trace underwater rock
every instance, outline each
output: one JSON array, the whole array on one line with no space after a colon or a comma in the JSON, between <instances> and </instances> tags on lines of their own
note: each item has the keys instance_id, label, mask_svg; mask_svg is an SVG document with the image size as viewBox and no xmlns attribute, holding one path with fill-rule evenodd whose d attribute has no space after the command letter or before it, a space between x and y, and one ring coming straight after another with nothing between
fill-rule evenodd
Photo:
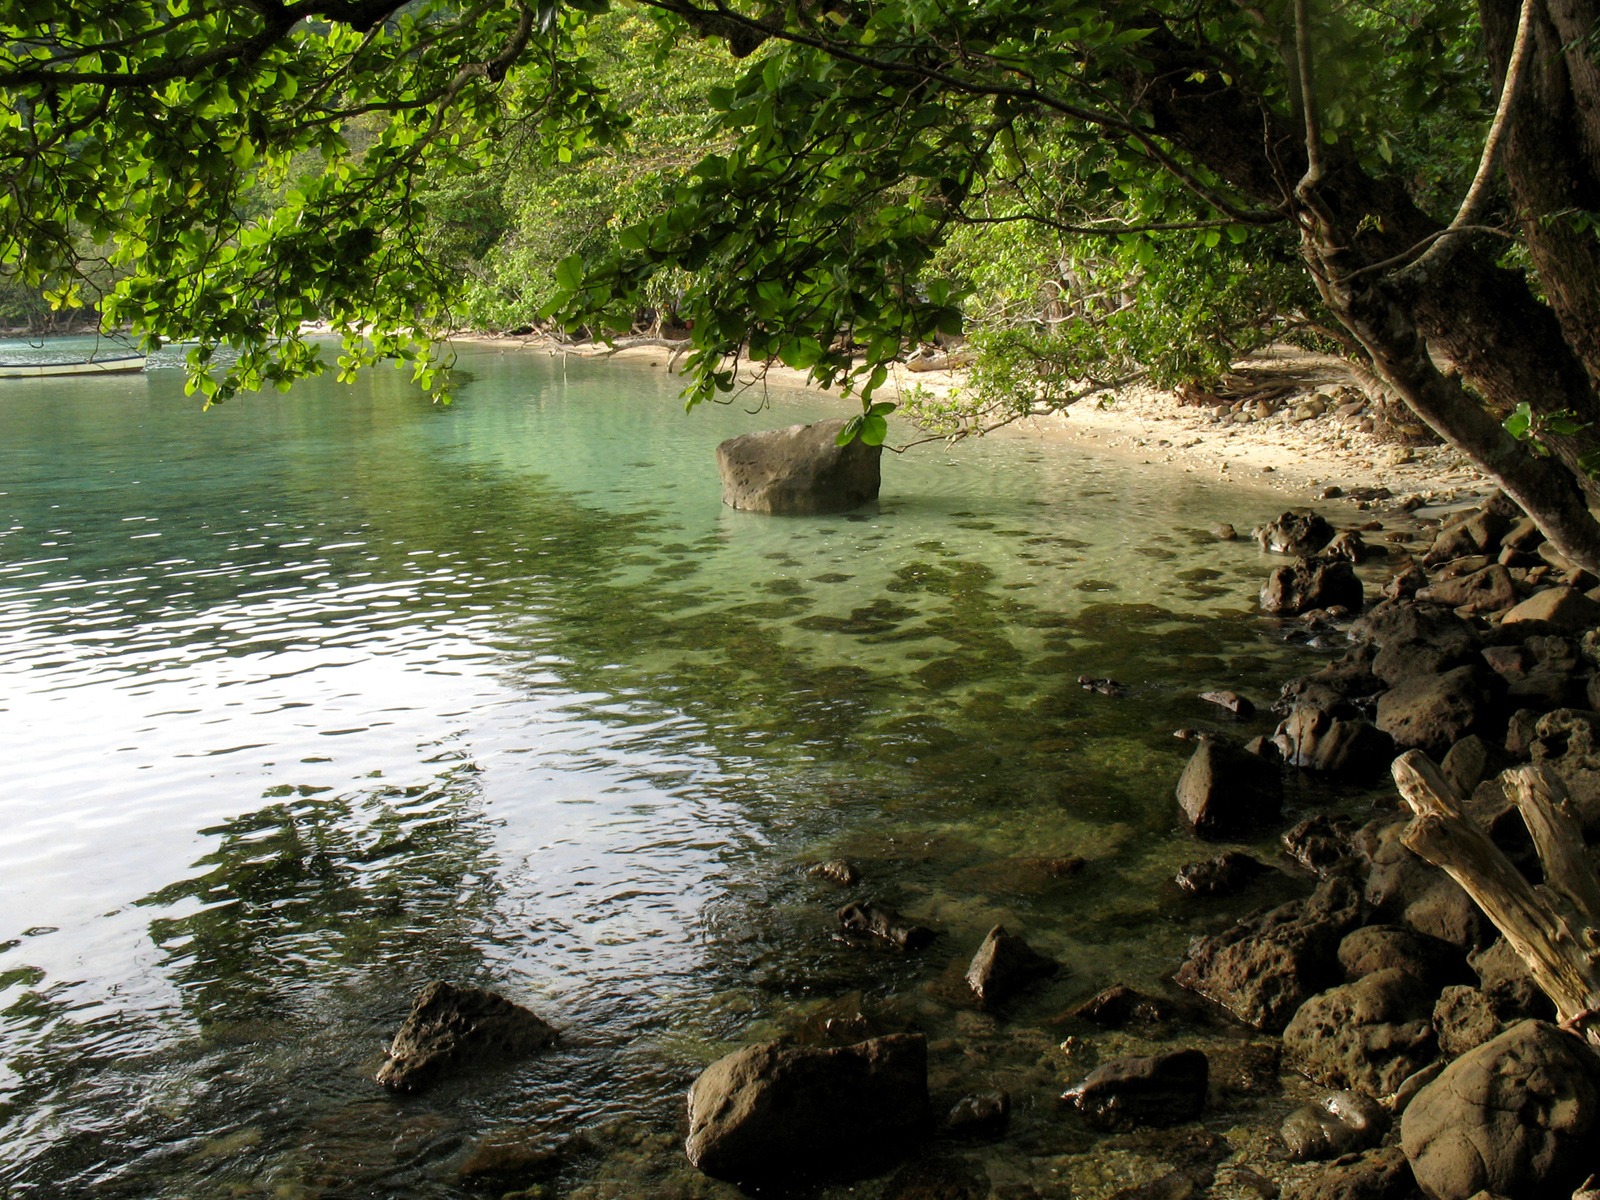
<instances>
[{"instance_id":1,"label":"underwater rock","mask_svg":"<svg viewBox=\"0 0 1600 1200\"><path fill-rule=\"evenodd\" d=\"M926 1041L920 1034L895 1034L839 1048L786 1047L775 1040L747 1047L710 1064L693 1083L688 1096L689 1133L684 1147L690 1162L707 1175L745 1185L808 1179L842 1179L875 1172L907 1150L929 1127Z\"/></svg>"},{"instance_id":2,"label":"underwater rock","mask_svg":"<svg viewBox=\"0 0 1600 1200\"><path fill-rule=\"evenodd\" d=\"M1595 1134L1600 1131L1600 1089L1594 1052L1577 1038L1543 1022L1524 1021L1455 1060L1411 1101L1402 1118L1401 1142L1420 1187L1435 1200L1467 1200L1481 1190L1521 1198L1568 1196L1593 1170Z\"/></svg>"},{"instance_id":3,"label":"underwater rock","mask_svg":"<svg viewBox=\"0 0 1600 1200\"><path fill-rule=\"evenodd\" d=\"M1220 707L1240 719L1248 718L1255 713L1256 707L1250 700L1231 690L1201 692L1200 699Z\"/></svg>"},{"instance_id":4,"label":"underwater rock","mask_svg":"<svg viewBox=\"0 0 1600 1200\"><path fill-rule=\"evenodd\" d=\"M853 863L840 859L836 859L812 864L806 870L806 875L811 878L827 881L842 887L853 887L860 882L860 873Z\"/></svg>"},{"instance_id":5,"label":"underwater rock","mask_svg":"<svg viewBox=\"0 0 1600 1200\"><path fill-rule=\"evenodd\" d=\"M997 925L991 929L972 960L965 976L966 981L981 1006L989 1008L1000 1004L1038 979L1052 975L1060 969L1056 961L1034 951L1022 938L1008 934L1003 927Z\"/></svg>"},{"instance_id":6,"label":"underwater rock","mask_svg":"<svg viewBox=\"0 0 1600 1200\"><path fill-rule=\"evenodd\" d=\"M1228 896L1239 892L1253 880L1269 870L1267 866L1244 851L1229 850L1213 858L1186 864L1178 870L1174 880L1180 889L1191 894L1205 896Z\"/></svg>"},{"instance_id":7,"label":"underwater rock","mask_svg":"<svg viewBox=\"0 0 1600 1200\"><path fill-rule=\"evenodd\" d=\"M837 917L842 930L847 934L859 937L869 937L885 941L902 950L913 951L924 948L936 939L937 934L929 928L908 922L892 909L869 900L849 904L838 910Z\"/></svg>"},{"instance_id":8,"label":"underwater rock","mask_svg":"<svg viewBox=\"0 0 1600 1200\"><path fill-rule=\"evenodd\" d=\"M1404 1153L1396 1146L1373 1150L1359 1156L1346 1156L1321 1168L1315 1175L1290 1182L1283 1190L1280 1200L1414 1200L1416 1193L1412 1172Z\"/></svg>"},{"instance_id":9,"label":"underwater rock","mask_svg":"<svg viewBox=\"0 0 1600 1200\"><path fill-rule=\"evenodd\" d=\"M1011 1102L1009 1093L1003 1089L962 1096L952 1107L943 1122L943 1132L948 1136L966 1139L994 1139L1003 1136L1009 1124Z\"/></svg>"},{"instance_id":10,"label":"underwater rock","mask_svg":"<svg viewBox=\"0 0 1600 1200\"><path fill-rule=\"evenodd\" d=\"M1085 690L1091 691L1097 694L1113 697L1123 695L1127 689L1120 683L1113 679L1092 677L1088 675L1080 675L1077 679L1078 684Z\"/></svg>"},{"instance_id":11,"label":"underwater rock","mask_svg":"<svg viewBox=\"0 0 1600 1200\"><path fill-rule=\"evenodd\" d=\"M1171 1125L1194 1119L1203 1109L1207 1091L1209 1068L1206 1054L1194 1048L1148 1056L1126 1056L1102 1064L1062 1096L1073 1102L1087 1123L1102 1130L1119 1131L1142 1127Z\"/></svg>"},{"instance_id":12,"label":"underwater rock","mask_svg":"<svg viewBox=\"0 0 1600 1200\"><path fill-rule=\"evenodd\" d=\"M1281 812L1282 784L1277 767L1236 747L1212 740L1199 743L1176 787L1176 797L1195 833L1204 837L1222 837L1258 831L1260 826L1277 820Z\"/></svg>"},{"instance_id":13,"label":"underwater rock","mask_svg":"<svg viewBox=\"0 0 1600 1200\"><path fill-rule=\"evenodd\" d=\"M1349 843L1355 827L1346 819L1320 813L1304 818L1280 836L1280 842L1287 854L1306 870L1320 877L1352 857L1355 852Z\"/></svg>"},{"instance_id":14,"label":"underwater rock","mask_svg":"<svg viewBox=\"0 0 1600 1200\"><path fill-rule=\"evenodd\" d=\"M858 438L843 447L835 442L845 423L841 418L741 435L722 442L715 451L723 485L723 502L731 508L775 514L810 514L843 512L878 498L882 446L868 446Z\"/></svg>"},{"instance_id":15,"label":"underwater rock","mask_svg":"<svg viewBox=\"0 0 1600 1200\"><path fill-rule=\"evenodd\" d=\"M456 1067L484 1061L504 1062L540 1051L557 1040L556 1030L529 1010L487 990L434 981L424 987L390 1046L389 1059L378 1072L376 1082L399 1091L417 1091Z\"/></svg>"},{"instance_id":16,"label":"underwater rock","mask_svg":"<svg viewBox=\"0 0 1600 1200\"><path fill-rule=\"evenodd\" d=\"M1070 1015L1107 1028L1120 1028L1135 1020L1152 1023L1167 1020L1172 1008L1167 1002L1141 993L1126 985L1116 984L1100 992L1072 1010Z\"/></svg>"},{"instance_id":17,"label":"underwater rock","mask_svg":"<svg viewBox=\"0 0 1600 1200\"><path fill-rule=\"evenodd\" d=\"M1280 1132L1291 1160L1302 1161L1329 1159L1370 1148L1380 1142L1390 1126L1389 1114L1374 1098L1352 1091L1336 1091L1323 1096L1316 1104L1304 1106L1290 1114L1282 1124Z\"/></svg>"}]
</instances>

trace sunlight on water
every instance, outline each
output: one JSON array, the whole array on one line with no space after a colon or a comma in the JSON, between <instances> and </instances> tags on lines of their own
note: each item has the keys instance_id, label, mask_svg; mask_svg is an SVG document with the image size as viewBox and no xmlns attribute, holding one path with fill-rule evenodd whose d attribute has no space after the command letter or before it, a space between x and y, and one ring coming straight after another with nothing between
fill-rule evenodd
<instances>
[{"instance_id":1,"label":"sunlight on water","mask_svg":"<svg viewBox=\"0 0 1600 1200\"><path fill-rule=\"evenodd\" d=\"M1218 544L1205 529L1223 519L1245 528L1282 506L1272 497L1120 462L1088 460L1033 433L886 457L882 504L847 516L774 520L722 508L712 449L730 434L846 410L829 397L778 395L767 412L720 406L686 416L664 371L466 349L471 379L452 408L434 407L386 370L349 389L318 381L202 413L172 369L129 378L0 382L0 752L12 769L0 803L0 1184L19 1196L457 1195L460 1158L481 1134L514 1127L551 1139L593 1134L560 1168L578 1195L630 1195L645 1171L653 1194L732 1194L687 1172L674 1142L684 1083L728 1043L779 1027L820 1002L861 990L937 1032L961 1020L937 982L1000 919L1072 967L1030 1010L1037 1021L1112 978L1155 979L1192 930L1164 889L1174 865L1196 855L1176 829L1170 791L1183 759L1172 728L1216 720L1193 697L1209 686L1263 692L1300 654L1249 612L1264 568L1253 547ZM438 976L496 986L568 1031L555 1054L398 1102L370 1084L386 1041L421 983ZM802 876L803 863L843 853L861 864L873 891L946 935L922 960L863 955L830 940L830 914L844 896ZM1069 854L1091 860L1082 881L1050 881L1027 864ZM1083 692L1078 674L1112 675L1130 686L1119 700Z\"/></svg>"}]
</instances>

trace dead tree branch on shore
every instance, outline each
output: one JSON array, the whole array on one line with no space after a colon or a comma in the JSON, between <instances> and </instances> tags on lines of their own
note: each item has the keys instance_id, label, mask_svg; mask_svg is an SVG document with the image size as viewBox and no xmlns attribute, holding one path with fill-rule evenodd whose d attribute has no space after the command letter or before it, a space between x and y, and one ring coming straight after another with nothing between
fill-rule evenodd
<instances>
[{"instance_id":1,"label":"dead tree branch on shore","mask_svg":"<svg viewBox=\"0 0 1600 1200\"><path fill-rule=\"evenodd\" d=\"M1600 1047L1600 881L1590 860L1564 784L1550 767L1523 765L1502 773L1501 783L1527 826L1544 873L1544 883L1532 884L1476 821L1466 814L1462 798L1426 755L1414 750L1396 759L1391 769L1401 796L1415 815L1402 837L1405 845L1456 880L1496 926L1529 969L1535 982L1555 1004L1562 1024Z\"/></svg>"}]
</instances>

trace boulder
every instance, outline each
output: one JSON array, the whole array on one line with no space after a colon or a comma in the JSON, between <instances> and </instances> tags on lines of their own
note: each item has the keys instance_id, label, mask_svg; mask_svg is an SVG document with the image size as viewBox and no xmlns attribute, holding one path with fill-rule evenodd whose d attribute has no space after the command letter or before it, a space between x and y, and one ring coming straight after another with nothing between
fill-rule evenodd
<instances>
[{"instance_id":1,"label":"boulder","mask_svg":"<svg viewBox=\"0 0 1600 1200\"><path fill-rule=\"evenodd\" d=\"M1203 1109L1207 1091L1209 1067L1204 1052L1188 1049L1149 1056L1129 1056L1105 1062L1062 1096L1072 1101L1087 1123L1102 1130L1117 1131L1147 1126L1166 1126L1194 1119Z\"/></svg>"},{"instance_id":2,"label":"boulder","mask_svg":"<svg viewBox=\"0 0 1600 1200\"><path fill-rule=\"evenodd\" d=\"M1432 1020L1440 1052L1448 1058L1455 1058L1491 1040L1502 1032L1506 1026L1497 1002L1481 989L1460 985L1444 987L1435 1005Z\"/></svg>"},{"instance_id":3,"label":"boulder","mask_svg":"<svg viewBox=\"0 0 1600 1200\"><path fill-rule=\"evenodd\" d=\"M1229 690L1218 690L1201 693L1200 698L1225 710L1234 716L1242 719L1252 716L1256 711L1254 703L1236 692Z\"/></svg>"},{"instance_id":4,"label":"boulder","mask_svg":"<svg viewBox=\"0 0 1600 1200\"><path fill-rule=\"evenodd\" d=\"M1226 896L1235 894L1268 869L1263 863L1243 851L1229 850L1213 858L1187 864L1178 870L1175 880L1180 889L1191 894L1205 896Z\"/></svg>"},{"instance_id":5,"label":"boulder","mask_svg":"<svg viewBox=\"0 0 1600 1200\"><path fill-rule=\"evenodd\" d=\"M1575 588L1553 587L1537 593L1513 607L1502 619L1502 628L1527 626L1535 630L1577 635L1600 625L1600 604Z\"/></svg>"},{"instance_id":6,"label":"boulder","mask_svg":"<svg viewBox=\"0 0 1600 1200\"><path fill-rule=\"evenodd\" d=\"M1276 821L1281 813L1282 783L1277 767L1234 746L1209 739L1200 743L1186 766L1176 789L1177 799L1193 830L1203 837L1223 837L1259 831L1261 826Z\"/></svg>"},{"instance_id":7,"label":"boulder","mask_svg":"<svg viewBox=\"0 0 1600 1200\"><path fill-rule=\"evenodd\" d=\"M1518 593L1510 575L1505 567L1495 563L1463 576L1438 582L1417 591L1416 599L1441 604L1454 609L1475 613L1497 612L1511 607L1518 602Z\"/></svg>"},{"instance_id":8,"label":"boulder","mask_svg":"<svg viewBox=\"0 0 1600 1200\"><path fill-rule=\"evenodd\" d=\"M787 1047L775 1040L748 1046L709 1065L694 1082L688 1094L689 1131L685 1147L690 1163L709 1176L749 1186L803 1179L846 1179L877 1171L910 1148L929 1126L926 1040L920 1035L899 1033L843 1047Z\"/></svg>"},{"instance_id":9,"label":"boulder","mask_svg":"<svg viewBox=\"0 0 1600 1200\"><path fill-rule=\"evenodd\" d=\"M1263 612L1283 616L1293 616L1319 609L1342 608L1358 612L1364 604L1364 589L1347 558L1300 558L1290 565L1277 568L1271 573L1260 594L1260 604Z\"/></svg>"},{"instance_id":10,"label":"boulder","mask_svg":"<svg viewBox=\"0 0 1600 1200\"><path fill-rule=\"evenodd\" d=\"M1262 551L1298 557L1304 557L1317 553L1335 537L1335 530L1327 520L1313 510L1303 508L1288 511L1253 532Z\"/></svg>"},{"instance_id":11,"label":"boulder","mask_svg":"<svg viewBox=\"0 0 1600 1200\"><path fill-rule=\"evenodd\" d=\"M1334 716L1324 709L1308 704L1300 704L1277 726L1272 739L1286 763L1330 775L1354 778L1369 778L1386 773L1395 753L1393 738L1361 718Z\"/></svg>"},{"instance_id":12,"label":"boulder","mask_svg":"<svg viewBox=\"0 0 1600 1200\"><path fill-rule=\"evenodd\" d=\"M1282 1124L1280 1132L1291 1160L1304 1161L1330 1159L1369 1148L1380 1142L1390 1126L1388 1113L1375 1099L1354 1091L1336 1091L1323 1095L1317 1103L1305 1106L1290 1114Z\"/></svg>"},{"instance_id":13,"label":"boulder","mask_svg":"<svg viewBox=\"0 0 1600 1200\"><path fill-rule=\"evenodd\" d=\"M1437 938L1467 952L1492 939L1492 928L1463 888L1445 873L1425 862L1402 843L1405 821L1375 821L1362 828L1352 842L1369 865L1364 897L1376 919L1401 922L1418 932Z\"/></svg>"},{"instance_id":14,"label":"boulder","mask_svg":"<svg viewBox=\"0 0 1600 1200\"><path fill-rule=\"evenodd\" d=\"M1443 525L1423 560L1425 565L1433 566L1465 555L1489 555L1497 552L1503 538L1522 514L1513 503L1496 491L1478 509L1452 517Z\"/></svg>"},{"instance_id":15,"label":"boulder","mask_svg":"<svg viewBox=\"0 0 1600 1200\"><path fill-rule=\"evenodd\" d=\"M835 442L845 423L842 418L747 434L724 441L717 448L717 461L723 484L723 502L731 508L775 514L814 514L846 511L878 498L882 446L868 446L858 438L843 447Z\"/></svg>"},{"instance_id":16,"label":"boulder","mask_svg":"<svg viewBox=\"0 0 1600 1200\"><path fill-rule=\"evenodd\" d=\"M1355 564L1360 564L1375 553L1374 548L1367 545L1356 530L1344 530L1335 535L1323 549L1324 556L1335 558L1344 558ZM1375 552L1382 553L1384 548L1378 547Z\"/></svg>"},{"instance_id":17,"label":"boulder","mask_svg":"<svg viewBox=\"0 0 1600 1200\"><path fill-rule=\"evenodd\" d=\"M999 1005L1037 980L1054 974L1060 967L1056 961L1036 952L1021 938L1010 934L1000 925L991 929L972 960L964 978L980 1006L987 1007Z\"/></svg>"},{"instance_id":18,"label":"boulder","mask_svg":"<svg viewBox=\"0 0 1600 1200\"><path fill-rule=\"evenodd\" d=\"M1106 1028L1119 1029L1134 1021L1145 1023L1155 1023L1167 1020L1171 1015L1172 1006L1166 1001L1143 994L1124 984L1117 984L1105 989L1073 1009L1071 1015Z\"/></svg>"},{"instance_id":19,"label":"boulder","mask_svg":"<svg viewBox=\"0 0 1600 1200\"><path fill-rule=\"evenodd\" d=\"M1297 1179L1287 1184L1281 1194L1282 1200L1415 1200L1415 1186L1411 1170L1404 1154L1399 1148L1391 1146L1344 1158L1319 1169L1314 1175Z\"/></svg>"},{"instance_id":20,"label":"boulder","mask_svg":"<svg viewBox=\"0 0 1600 1200\"><path fill-rule=\"evenodd\" d=\"M1244 1023L1269 1031L1281 1031L1305 999L1339 979L1337 950L1341 940L1360 922L1361 897L1349 880L1332 875L1322 881L1309 899L1291 902L1246 919L1219 934L1194 940L1174 978L1176 983L1223 1006Z\"/></svg>"},{"instance_id":21,"label":"boulder","mask_svg":"<svg viewBox=\"0 0 1600 1200\"><path fill-rule=\"evenodd\" d=\"M557 1031L531 1011L483 988L459 986L437 980L423 987L391 1045L388 1059L375 1076L378 1083L397 1091L419 1091L451 1071L477 1063L503 1063L541 1051L557 1041Z\"/></svg>"},{"instance_id":22,"label":"boulder","mask_svg":"<svg viewBox=\"0 0 1600 1200\"><path fill-rule=\"evenodd\" d=\"M1388 600L1379 604L1351 626L1351 638L1369 643L1377 648L1371 663L1371 672L1384 683L1392 686L1413 675L1438 673L1473 661L1477 656L1480 638L1473 626L1447 607L1406 600Z\"/></svg>"},{"instance_id":23,"label":"boulder","mask_svg":"<svg viewBox=\"0 0 1600 1200\"><path fill-rule=\"evenodd\" d=\"M1321 877L1354 854L1349 840L1355 829L1347 818L1316 814L1302 819L1280 836L1280 842L1287 854L1309 872Z\"/></svg>"},{"instance_id":24,"label":"boulder","mask_svg":"<svg viewBox=\"0 0 1600 1200\"><path fill-rule=\"evenodd\" d=\"M1428 992L1435 993L1447 984L1468 982L1473 977L1459 948L1441 940L1402 926L1370 925L1353 931L1340 944L1338 957L1347 977L1352 980L1390 969L1398 969L1413 975Z\"/></svg>"},{"instance_id":25,"label":"boulder","mask_svg":"<svg viewBox=\"0 0 1600 1200\"><path fill-rule=\"evenodd\" d=\"M1433 997L1411 972L1392 968L1358 978L1304 1002L1283 1033L1286 1054L1294 1068L1324 1086L1352 1089L1377 1098L1392 1096L1403 1081L1434 1058L1435 1046L1432 1024Z\"/></svg>"},{"instance_id":26,"label":"boulder","mask_svg":"<svg viewBox=\"0 0 1600 1200\"><path fill-rule=\"evenodd\" d=\"M1435 676L1415 676L1403 680L1379 699L1375 724L1402 748L1419 748L1437 760L1444 755L1451 745L1484 724L1495 697L1488 680L1493 677L1478 666L1462 666Z\"/></svg>"},{"instance_id":27,"label":"boulder","mask_svg":"<svg viewBox=\"0 0 1600 1200\"><path fill-rule=\"evenodd\" d=\"M1517 1200L1567 1196L1594 1170L1594 1142L1600 1130L1600 1092L1596 1054L1576 1038L1540 1021L1523 1021L1458 1058L1415 1097L1402 1115L1401 1142L1420 1188L1433 1200L1468 1200L1482 1190Z\"/></svg>"}]
</instances>

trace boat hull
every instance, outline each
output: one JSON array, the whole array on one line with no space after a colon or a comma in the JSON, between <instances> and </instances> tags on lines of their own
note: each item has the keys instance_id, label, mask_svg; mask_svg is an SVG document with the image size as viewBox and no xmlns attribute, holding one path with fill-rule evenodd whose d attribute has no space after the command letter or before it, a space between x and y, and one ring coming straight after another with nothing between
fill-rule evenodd
<instances>
[{"instance_id":1,"label":"boat hull","mask_svg":"<svg viewBox=\"0 0 1600 1200\"><path fill-rule=\"evenodd\" d=\"M48 377L116 375L144 372L148 363L148 357L140 355L103 359L73 362L9 363L0 362L0 379L39 378Z\"/></svg>"}]
</instances>

